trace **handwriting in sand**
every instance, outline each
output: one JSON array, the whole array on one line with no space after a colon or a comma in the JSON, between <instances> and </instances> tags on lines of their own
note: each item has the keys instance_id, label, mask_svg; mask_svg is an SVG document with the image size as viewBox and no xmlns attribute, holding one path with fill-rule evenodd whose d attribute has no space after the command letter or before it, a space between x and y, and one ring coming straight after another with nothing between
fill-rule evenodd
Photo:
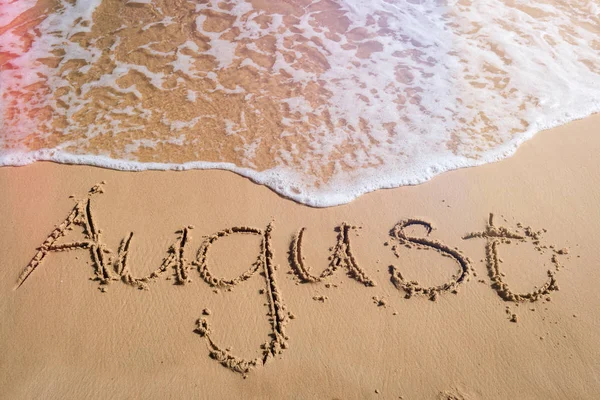
<instances>
[{"instance_id":1,"label":"handwriting in sand","mask_svg":"<svg viewBox=\"0 0 600 400\"><path fill-rule=\"evenodd\" d=\"M103 233L95 219L93 209L93 196L103 193L103 183L93 186L84 199L78 200L66 219L58 225L42 244L18 279L17 290L42 263L50 253L87 249L94 269L94 280L99 282L102 291L110 282L117 281L142 289L148 289L148 284L170 270L177 285L189 283L189 275L193 268L207 284L215 288L227 288L239 285L258 274L264 279L264 289L260 292L266 297L267 317L271 330L268 341L263 344L259 356L250 360L239 357L217 343L206 318L202 317L197 322L196 332L205 338L210 356L224 366L244 376L254 368L262 365L285 350L289 339L284 329L293 316L287 309L276 279L276 267L273 262L274 250L272 246L273 221L264 229L240 226L225 229L206 237L201 244L195 258L191 261L186 255L189 247L191 226L183 227L158 268L146 276L140 277L133 276L128 263L128 256L134 233L124 238L116 252L106 246L103 241ZM557 290L556 272L562 268L559 257L568 253L567 249L556 250L554 246L545 246L540 244L541 231L535 231L529 227L523 228L522 233L494 225L494 215L490 214L485 231L466 234L463 239L483 238L486 242L486 264L493 288L505 302L535 302ZM390 243L386 242L398 258L403 247L409 249L415 248L435 251L455 261L457 270L450 280L437 286L423 287L418 282L405 279L399 266L389 266L390 279L395 287L405 292L406 299L416 295L425 296L434 301L440 296L448 292L457 294L460 287L470 280L470 275L475 274L470 261L461 251L429 237L433 227L431 223L421 219L403 219L390 230ZM359 264L352 250L350 232L359 228L344 222L337 229L337 244L332 248L328 265L318 274L313 274L301 255L306 228L301 228L291 241L289 249L289 263L293 274L301 283L314 284L328 279L339 269L344 269L349 277L368 287L377 284ZM544 284L526 293L516 293L503 281L498 246L514 242L530 242L541 255L550 252L553 269L548 270L548 279ZM231 235L257 236L261 238L260 250L256 260L247 271L232 279L215 276L210 270L210 248L217 241ZM83 229L83 240L58 243L61 238L66 238L75 226ZM408 236L406 228L418 224L426 229L426 237ZM517 315L510 313L511 321L516 322Z\"/></svg>"}]
</instances>

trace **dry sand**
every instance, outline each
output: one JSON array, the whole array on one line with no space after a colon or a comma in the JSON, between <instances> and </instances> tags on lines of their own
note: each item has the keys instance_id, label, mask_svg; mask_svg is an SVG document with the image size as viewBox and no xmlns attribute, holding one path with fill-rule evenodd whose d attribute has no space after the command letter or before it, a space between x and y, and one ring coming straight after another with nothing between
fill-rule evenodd
<instances>
[{"instance_id":1,"label":"dry sand","mask_svg":"<svg viewBox=\"0 0 600 400\"><path fill-rule=\"evenodd\" d=\"M600 308L599 231L600 176L598 168L600 114L538 135L507 161L446 173L423 185L373 192L343 206L318 210L299 205L234 174L221 171L152 172L130 173L86 167L39 163L23 168L0 168L0 255L0 397L10 399L51 398L234 398L536 399L597 398L600 393ZM104 180L103 193L87 194L91 187Z\"/></svg>"}]
</instances>

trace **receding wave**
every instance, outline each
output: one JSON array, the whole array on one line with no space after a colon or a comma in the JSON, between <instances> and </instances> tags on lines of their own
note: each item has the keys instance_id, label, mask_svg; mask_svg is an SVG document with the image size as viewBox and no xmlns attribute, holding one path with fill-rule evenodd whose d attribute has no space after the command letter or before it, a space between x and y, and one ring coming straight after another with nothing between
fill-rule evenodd
<instances>
[{"instance_id":1,"label":"receding wave","mask_svg":"<svg viewBox=\"0 0 600 400\"><path fill-rule=\"evenodd\" d=\"M600 3L596 1L566 1L302 0L195 1L171 0L0 0L0 165L20 165L42 160L95 165L125 170L211 168L231 169L298 201L318 207L345 203L367 191L422 182L445 170L485 163L511 155L519 144L541 130L600 111Z\"/></svg>"}]
</instances>

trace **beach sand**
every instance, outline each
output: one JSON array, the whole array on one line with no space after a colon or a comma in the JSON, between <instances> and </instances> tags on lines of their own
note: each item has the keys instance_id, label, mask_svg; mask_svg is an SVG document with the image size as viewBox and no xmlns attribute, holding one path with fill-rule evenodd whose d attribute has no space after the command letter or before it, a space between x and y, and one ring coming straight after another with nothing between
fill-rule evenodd
<instances>
[{"instance_id":1,"label":"beach sand","mask_svg":"<svg viewBox=\"0 0 600 400\"><path fill-rule=\"evenodd\" d=\"M599 231L600 177L598 167L600 114L537 135L505 161L445 173L422 185L372 192L342 206L320 209L300 205L233 173L222 171L165 171L127 172L40 162L27 167L0 167L0 319L0 397L8 399L51 398L117 398L482 399L593 399L600 393L600 308ZM47 236L73 211L80 214L57 241ZM289 254L295 236L303 226L300 257ZM147 282L134 280L160 268L166 258L165 271ZM484 232L492 212L494 227L475 237L463 240L470 232ZM104 193L88 194L89 189L102 181ZM226 231L222 237L214 234L237 226L248 233ZM43 261L30 263L41 246ZM64 252L54 252L58 244L70 244ZM427 222L436 227L426 238ZM393 230L404 219L407 228ZM257 360L254 368L241 360Z\"/></svg>"}]
</instances>

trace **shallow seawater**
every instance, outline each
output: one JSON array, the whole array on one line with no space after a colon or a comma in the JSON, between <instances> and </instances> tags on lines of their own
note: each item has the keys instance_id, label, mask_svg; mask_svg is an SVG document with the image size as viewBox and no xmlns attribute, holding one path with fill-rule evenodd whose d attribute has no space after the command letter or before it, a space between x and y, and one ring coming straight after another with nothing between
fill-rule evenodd
<instances>
[{"instance_id":1,"label":"shallow seawater","mask_svg":"<svg viewBox=\"0 0 600 400\"><path fill-rule=\"evenodd\" d=\"M582 1L284 0L214 1L148 0L0 0L0 165L20 165L42 160L95 165L127 170L158 169L220 168L233 170L298 201L315 206L342 204L370 190L422 182L445 170L486 163L511 155L519 144L541 130L600 111L600 1Z\"/></svg>"}]
</instances>

